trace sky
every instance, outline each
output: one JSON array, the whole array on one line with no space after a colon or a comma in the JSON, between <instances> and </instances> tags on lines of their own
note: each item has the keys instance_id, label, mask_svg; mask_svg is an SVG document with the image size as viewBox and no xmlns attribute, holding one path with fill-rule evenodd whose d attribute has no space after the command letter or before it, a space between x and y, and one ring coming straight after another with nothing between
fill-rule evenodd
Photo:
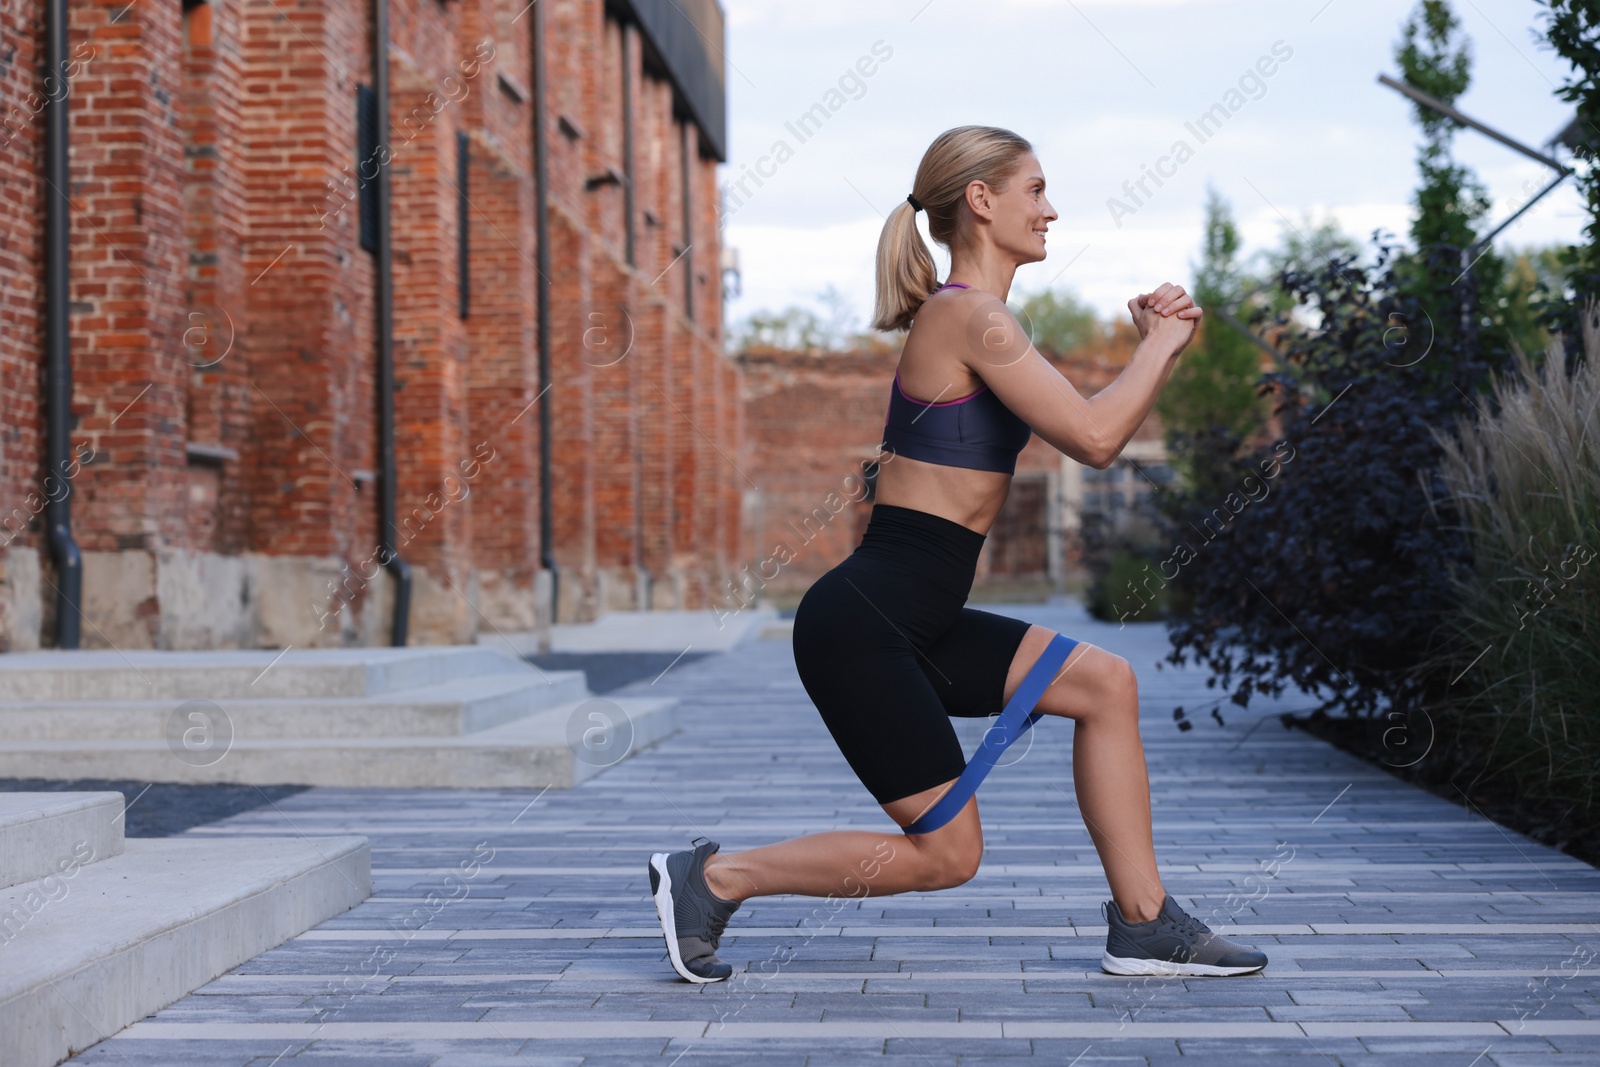
<instances>
[{"instance_id":1,"label":"sky","mask_svg":"<svg viewBox=\"0 0 1600 1067\"><path fill-rule=\"evenodd\" d=\"M1049 288L1071 292L1108 318L1127 315L1127 299L1169 281L1192 288L1209 184L1230 204L1244 240L1243 257L1278 245L1283 229L1331 221L1364 246L1375 227L1406 241L1421 136L1408 98L1376 81L1380 72L1399 77L1393 55L1412 2L1399 0L722 0L727 19L728 161L722 168L725 246L737 249L743 292L726 307L730 327L755 311L802 305L824 312L822 290L833 284L862 326L871 315L875 247L887 212L907 195L923 150L944 129L973 122L1010 128L1035 144L1058 220L1050 225L1047 259L1018 269L1013 299ZM1472 85L1455 103L1463 113L1538 149L1570 120L1574 107L1555 95L1571 68L1541 40L1545 8L1531 0L1455 0L1453 6L1472 49ZM1509 217L1554 172L1474 130L1456 133L1455 158L1474 169L1493 200L1492 222ZM1570 177L1495 241L1499 250L1578 240L1586 215ZM1233 106L1221 128L1190 130L1217 103ZM1123 188L1157 166L1170 176L1133 195ZM802 128L799 118L821 102L829 117ZM1180 139L1193 151L1179 164L1171 154ZM942 277L949 258L929 242Z\"/></svg>"}]
</instances>

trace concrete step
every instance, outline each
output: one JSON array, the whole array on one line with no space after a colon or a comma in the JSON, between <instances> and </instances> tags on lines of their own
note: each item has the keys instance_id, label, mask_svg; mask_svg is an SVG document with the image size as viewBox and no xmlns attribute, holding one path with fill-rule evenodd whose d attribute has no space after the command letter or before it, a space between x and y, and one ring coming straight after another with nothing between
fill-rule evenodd
<instances>
[{"instance_id":1,"label":"concrete step","mask_svg":"<svg viewBox=\"0 0 1600 1067\"><path fill-rule=\"evenodd\" d=\"M79 867L121 854L124 847L123 795L118 792L0 792L0 890L52 876L71 878ZM7 912L0 910L0 942L5 939L9 926Z\"/></svg>"},{"instance_id":2,"label":"concrete step","mask_svg":"<svg viewBox=\"0 0 1600 1067\"><path fill-rule=\"evenodd\" d=\"M476 645L401 648L176 651L52 650L0 655L0 702L189 700L346 697L374 696L487 674L523 670L536 674L531 666L491 648Z\"/></svg>"},{"instance_id":3,"label":"concrete step","mask_svg":"<svg viewBox=\"0 0 1600 1067\"><path fill-rule=\"evenodd\" d=\"M551 652L633 652L714 652L730 650L778 619L776 608L752 606L741 610L717 607L701 610L612 611L591 622L554 624L550 629ZM539 650L539 631L507 631L492 629L479 632L477 643L520 657L537 655Z\"/></svg>"},{"instance_id":4,"label":"concrete step","mask_svg":"<svg viewBox=\"0 0 1600 1067\"><path fill-rule=\"evenodd\" d=\"M200 767L179 757L165 740L42 740L9 742L0 748L0 777L23 776L66 778L119 777L146 781L468 788L539 787L569 788L673 732L677 698L621 697L584 699L460 736L430 737L324 737L261 739L237 738L211 762Z\"/></svg>"},{"instance_id":5,"label":"concrete step","mask_svg":"<svg viewBox=\"0 0 1600 1067\"><path fill-rule=\"evenodd\" d=\"M503 659L496 665L512 669L371 696L244 699L219 699L208 701L227 715L234 739L264 740L274 738L456 736L482 730L555 707L566 706L590 696L582 671L541 671ZM187 721L177 700L118 700L90 701L80 700L0 702L0 743L55 740L158 740L181 736Z\"/></svg>"},{"instance_id":6,"label":"concrete step","mask_svg":"<svg viewBox=\"0 0 1600 1067\"><path fill-rule=\"evenodd\" d=\"M352 907L370 895L370 852L366 838L173 838L127 840L124 854L82 867L48 893L36 881L0 890L0 913L16 923L0 946L0 1039L6 1067L49 1067L171 1003L253 957Z\"/></svg>"}]
</instances>

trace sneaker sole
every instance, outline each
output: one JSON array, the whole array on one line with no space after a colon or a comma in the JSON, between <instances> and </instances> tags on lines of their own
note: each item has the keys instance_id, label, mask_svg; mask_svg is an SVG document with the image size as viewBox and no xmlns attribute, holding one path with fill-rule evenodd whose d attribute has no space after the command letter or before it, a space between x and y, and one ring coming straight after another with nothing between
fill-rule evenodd
<instances>
[{"instance_id":1,"label":"sneaker sole","mask_svg":"<svg viewBox=\"0 0 1600 1067\"><path fill-rule=\"evenodd\" d=\"M1102 957L1102 970L1111 974L1125 976L1230 976L1254 973L1264 969L1265 964L1255 967L1229 967L1192 963L1179 963L1152 959L1116 957L1107 952Z\"/></svg>"},{"instance_id":2,"label":"sneaker sole","mask_svg":"<svg viewBox=\"0 0 1600 1067\"><path fill-rule=\"evenodd\" d=\"M723 981L726 979L697 976L687 969L681 956L676 935L675 915L671 891L672 883L667 866L668 853L656 853L651 856L649 867L652 877L653 898L673 969L683 978L696 984L708 984Z\"/></svg>"}]
</instances>

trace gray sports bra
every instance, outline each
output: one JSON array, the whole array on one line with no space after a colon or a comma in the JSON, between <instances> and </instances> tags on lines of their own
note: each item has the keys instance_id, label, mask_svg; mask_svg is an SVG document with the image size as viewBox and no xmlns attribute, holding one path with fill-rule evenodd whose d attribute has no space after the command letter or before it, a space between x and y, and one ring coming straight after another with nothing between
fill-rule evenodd
<instances>
[{"instance_id":1,"label":"gray sports bra","mask_svg":"<svg viewBox=\"0 0 1600 1067\"><path fill-rule=\"evenodd\" d=\"M883 445L894 454L931 463L1014 474L1016 458L1033 434L1029 425L1009 410L986 385L965 397L943 402L924 402L907 396L902 388L897 369L886 417ZM961 283L948 283L938 291L952 287L971 288Z\"/></svg>"}]
</instances>

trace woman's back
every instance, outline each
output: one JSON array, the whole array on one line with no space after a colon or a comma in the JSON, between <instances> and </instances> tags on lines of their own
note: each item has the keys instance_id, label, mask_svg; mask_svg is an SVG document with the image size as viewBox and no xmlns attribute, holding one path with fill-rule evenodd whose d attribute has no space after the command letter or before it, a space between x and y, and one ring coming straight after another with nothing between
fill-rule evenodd
<instances>
[{"instance_id":1,"label":"woman's back","mask_svg":"<svg viewBox=\"0 0 1600 1067\"><path fill-rule=\"evenodd\" d=\"M966 341L964 320L993 299L960 283L947 283L923 304L907 335L890 393L884 432L885 452L894 456L880 465L876 501L930 512L986 534L1004 503L1017 456L1032 435L1027 423L1017 417L959 356Z\"/></svg>"}]
</instances>

